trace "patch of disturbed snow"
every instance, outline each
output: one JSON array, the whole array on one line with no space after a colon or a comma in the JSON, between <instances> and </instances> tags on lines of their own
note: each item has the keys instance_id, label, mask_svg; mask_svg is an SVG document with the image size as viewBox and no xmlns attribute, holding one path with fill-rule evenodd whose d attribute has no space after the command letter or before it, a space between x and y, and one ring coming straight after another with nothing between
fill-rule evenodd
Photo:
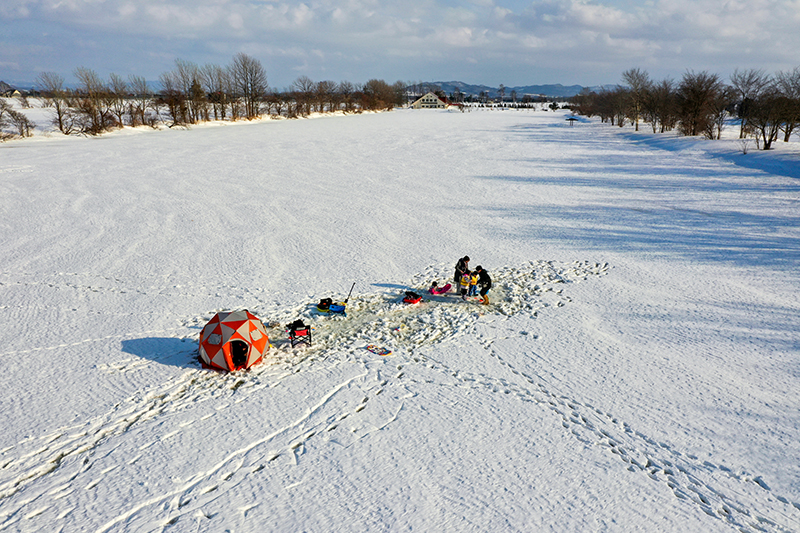
<instances>
[{"instance_id":1,"label":"patch of disturbed snow","mask_svg":"<svg viewBox=\"0 0 800 533\"><path fill-rule=\"evenodd\" d=\"M560 306L569 301L562 288L564 284L586 280L607 273L608 264L577 262L567 265L549 261L532 261L525 265L501 267L490 272L494 284L489 294L491 305L483 306L478 298L470 298L465 302L453 291L443 295L432 295L426 291L433 280L441 282L452 277L451 268L445 265L431 266L415 276L401 288L393 288L377 293L357 293L347 304L347 317L320 313L314 304L301 304L279 313L272 325L287 323L299 317L313 326L313 347L296 352L289 350L287 341L272 339L279 357L319 357L333 351L345 353L373 343L413 355L418 348L447 340L471 331L484 315L512 316L522 312L535 316L540 309L552 306ZM411 290L423 295L423 302L409 305L401 302L406 290ZM255 308L250 310L258 315L260 309Z\"/></svg>"}]
</instances>

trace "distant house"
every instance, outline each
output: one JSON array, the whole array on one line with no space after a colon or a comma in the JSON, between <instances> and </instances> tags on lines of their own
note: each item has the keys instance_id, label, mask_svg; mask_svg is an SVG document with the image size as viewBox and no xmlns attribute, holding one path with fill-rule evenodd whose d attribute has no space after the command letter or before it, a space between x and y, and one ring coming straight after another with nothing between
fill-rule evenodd
<instances>
[{"instance_id":1,"label":"distant house","mask_svg":"<svg viewBox=\"0 0 800 533\"><path fill-rule=\"evenodd\" d=\"M16 89L5 82L0 80L0 97L15 97L20 95L21 93Z\"/></svg>"},{"instance_id":2,"label":"distant house","mask_svg":"<svg viewBox=\"0 0 800 533\"><path fill-rule=\"evenodd\" d=\"M446 108L448 105L447 101L440 98L432 92L427 93L412 103L410 107L414 109L435 108Z\"/></svg>"}]
</instances>

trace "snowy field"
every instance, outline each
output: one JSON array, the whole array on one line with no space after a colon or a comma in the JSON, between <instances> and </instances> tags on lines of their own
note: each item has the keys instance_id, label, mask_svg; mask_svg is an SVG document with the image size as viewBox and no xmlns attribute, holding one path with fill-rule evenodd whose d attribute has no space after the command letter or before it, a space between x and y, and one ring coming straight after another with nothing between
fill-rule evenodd
<instances>
[{"instance_id":1,"label":"snowy field","mask_svg":"<svg viewBox=\"0 0 800 533\"><path fill-rule=\"evenodd\" d=\"M300 532L363 531L526 532L800 532L800 142L776 143L776 151L742 154L735 140L715 142L620 129L591 120L568 126L564 112L400 110L389 113L201 126L186 130L129 129L95 138L46 135L0 144L0 370L4 392L0 400L0 532ZM315 326L312 348L292 350L281 327L268 328L273 347L263 365L227 375L199 368L197 335L217 310L246 309L273 325L302 317ZM400 303L403 293L450 279L456 259L466 254L494 276L490 307L444 295L411 307ZM313 305L323 297L343 298L355 282L346 319L317 315ZM385 358L365 350L371 342L394 350Z\"/></svg>"}]
</instances>

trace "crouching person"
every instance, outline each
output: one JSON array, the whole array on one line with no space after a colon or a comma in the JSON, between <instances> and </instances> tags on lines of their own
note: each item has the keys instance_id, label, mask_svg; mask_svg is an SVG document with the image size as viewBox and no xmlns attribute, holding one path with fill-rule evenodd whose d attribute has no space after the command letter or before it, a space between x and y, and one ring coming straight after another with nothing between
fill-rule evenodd
<instances>
[{"instance_id":1,"label":"crouching person","mask_svg":"<svg viewBox=\"0 0 800 533\"><path fill-rule=\"evenodd\" d=\"M489 273L480 266L477 266L475 270L478 274L478 280L477 284L481 287L480 294L482 298L482 302L484 305L488 305L489 301L487 293L491 289L492 285L492 281Z\"/></svg>"}]
</instances>

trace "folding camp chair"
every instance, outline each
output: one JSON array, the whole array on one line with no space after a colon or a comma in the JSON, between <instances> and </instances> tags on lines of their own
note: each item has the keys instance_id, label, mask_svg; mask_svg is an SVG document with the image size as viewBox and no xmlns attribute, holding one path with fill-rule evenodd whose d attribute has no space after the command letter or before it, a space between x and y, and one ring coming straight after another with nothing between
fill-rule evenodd
<instances>
[{"instance_id":1,"label":"folding camp chair","mask_svg":"<svg viewBox=\"0 0 800 533\"><path fill-rule=\"evenodd\" d=\"M290 342L293 349L296 345L304 344L307 346L311 346L312 340L311 326L305 325L301 320L297 320L287 326Z\"/></svg>"}]
</instances>

